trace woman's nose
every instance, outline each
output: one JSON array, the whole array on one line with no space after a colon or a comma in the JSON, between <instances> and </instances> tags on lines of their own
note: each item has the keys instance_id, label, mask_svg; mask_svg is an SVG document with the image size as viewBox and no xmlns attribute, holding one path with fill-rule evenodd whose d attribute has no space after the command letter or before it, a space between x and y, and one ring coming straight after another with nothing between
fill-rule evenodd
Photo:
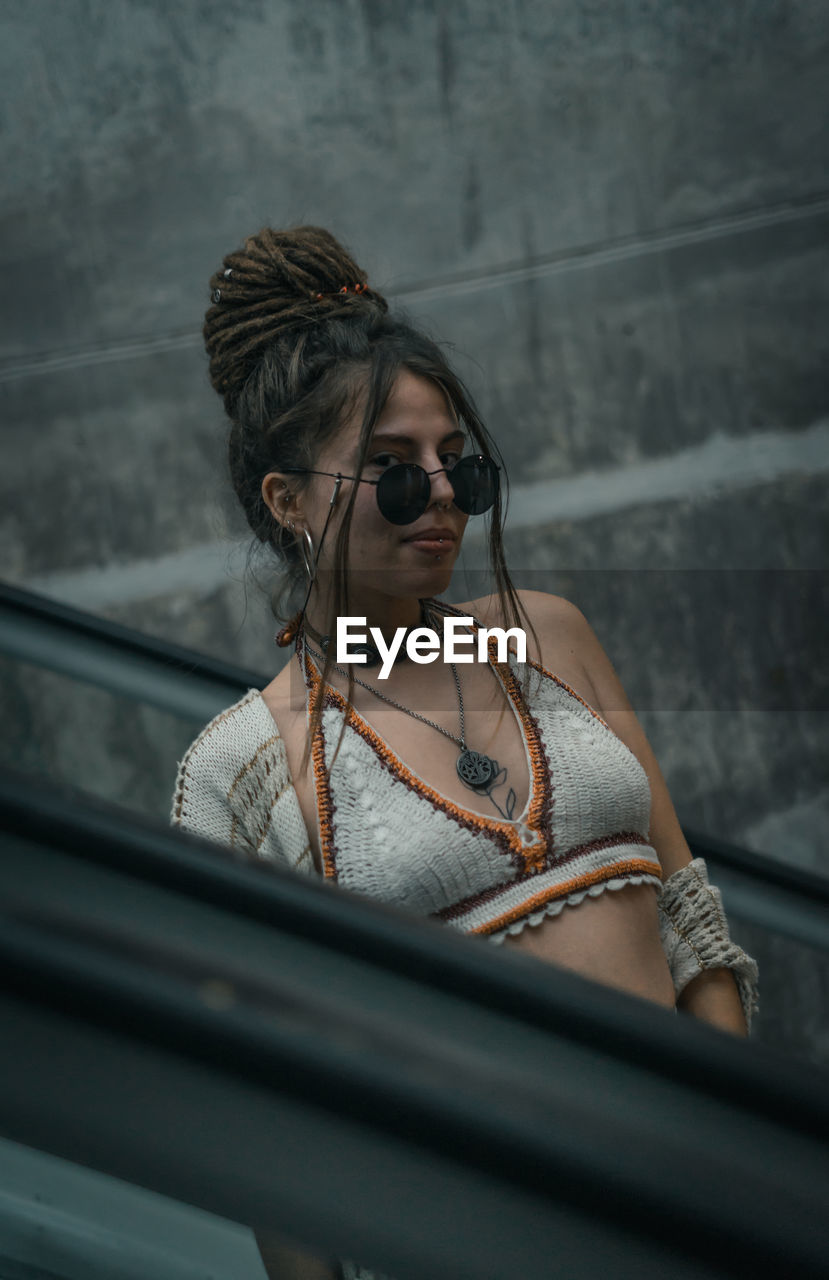
<instances>
[{"instance_id":1,"label":"woman's nose","mask_svg":"<svg viewBox=\"0 0 829 1280\"><path fill-rule=\"evenodd\" d=\"M454 491L445 468L430 469L431 491L431 501L438 503L451 503L454 499Z\"/></svg>"}]
</instances>

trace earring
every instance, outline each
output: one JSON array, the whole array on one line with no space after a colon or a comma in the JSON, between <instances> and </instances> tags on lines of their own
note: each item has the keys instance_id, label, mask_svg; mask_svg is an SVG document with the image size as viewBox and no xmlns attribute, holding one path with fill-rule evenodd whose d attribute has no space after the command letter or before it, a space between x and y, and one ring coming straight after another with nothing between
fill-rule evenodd
<instances>
[{"instance_id":1,"label":"earring","mask_svg":"<svg viewBox=\"0 0 829 1280\"><path fill-rule=\"evenodd\" d=\"M316 568L315 561L315 549L312 537L308 529L303 526L302 531L302 540L298 542L302 556L305 572L309 580L309 585L313 582Z\"/></svg>"}]
</instances>

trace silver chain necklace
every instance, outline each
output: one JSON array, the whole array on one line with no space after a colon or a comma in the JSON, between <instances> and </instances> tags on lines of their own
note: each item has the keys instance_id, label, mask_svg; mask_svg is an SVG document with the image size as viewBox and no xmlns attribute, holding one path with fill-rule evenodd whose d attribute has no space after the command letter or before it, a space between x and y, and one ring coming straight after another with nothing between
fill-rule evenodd
<instances>
[{"instance_id":1,"label":"silver chain necklace","mask_svg":"<svg viewBox=\"0 0 829 1280\"><path fill-rule=\"evenodd\" d=\"M512 787L508 793L506 813L492 795L492 790L506 779L507 769L499 767L497 760L485 754L471 749L466 745L464 709L460 682L455 663L450 663L459 699L460 738L453 734L442 726L405 706L353 674L352 680L387 703L428 725L456 743L462 749L455 765L458 777L470 789L489 798L500 814L507 820L512 820L516 798ZM302 638L303 652L303 672L305 668L304 657L306 649L315 658L321 672L324 659L309 645L303 628ZM348 679L349 672L332 661L330 666Z\"/></svg>"}]
</instances>

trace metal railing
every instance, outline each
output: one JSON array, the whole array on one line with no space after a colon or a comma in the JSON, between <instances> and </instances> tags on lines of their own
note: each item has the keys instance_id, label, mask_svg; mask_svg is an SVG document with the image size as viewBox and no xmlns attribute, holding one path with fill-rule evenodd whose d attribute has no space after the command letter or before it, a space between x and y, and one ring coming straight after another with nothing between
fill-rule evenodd
<instances>
[{"instance_id":1,"label":"metal railing","mask_svg":"<svg viewBox=\"0 0 829 1280\"><path fill-rule=\"evenodd\" d=\"M290 1233L333 1255L357 1257L398 1277L504 1275L549 1277L551 1253L568 1276L735 1276L770 1265L807 1277L825 1274L829 1225L821 1210L829 1164L825 1075L765 1049L517 953L508 954L287 870L236 863L216 846L69 792L44 795L21 775L0 779L0 1009L8 1051L0 1060L0 1130L5 1136L234 1219Z\"/></svg>"},{"instance_id":2,"label":"metal railing","mask_svg":"<svg viewBox=\"0 0 829 1280\"><path fill-rule=\"evenodd\" d=\"M259 673L229 664L5 583L0 583L0 653L147 703L188 719L209 720L218 710L253 686L260 687L268 681Z\"/></svg>"}]
</instances>

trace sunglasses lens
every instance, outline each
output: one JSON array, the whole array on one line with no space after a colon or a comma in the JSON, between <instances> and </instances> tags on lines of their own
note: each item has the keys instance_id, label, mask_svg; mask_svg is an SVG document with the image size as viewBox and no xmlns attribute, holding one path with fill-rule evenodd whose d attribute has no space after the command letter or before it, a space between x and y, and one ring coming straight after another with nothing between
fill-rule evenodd
<instances>
[{"instance_id":1,"label":"sunglasses lens","mask_svg":"<svg viewBox=\"0 0 829 1280\"><path fill-rule=\"evenodd\" d=\"M425 470L414 464L399 464L389 468L382 476L377 486L377 499L379 510L385 519L396 525L405 525L415 522L425 511L429 503L431 488L430 479Z\"/></svg>"},{"instance_id":2,"label":"sunglasses lens","mask_svg":"<svg viewBox=\"0 0 829 1280\"><path fill-rule=\"evenodd\" d=\"M473 515L481 514L492 508L498 489L498 470L492 460L483 455L474 455L461 458L448 474L455 494L455 503L462 512Z\"/></svg>"}]
</instances>

